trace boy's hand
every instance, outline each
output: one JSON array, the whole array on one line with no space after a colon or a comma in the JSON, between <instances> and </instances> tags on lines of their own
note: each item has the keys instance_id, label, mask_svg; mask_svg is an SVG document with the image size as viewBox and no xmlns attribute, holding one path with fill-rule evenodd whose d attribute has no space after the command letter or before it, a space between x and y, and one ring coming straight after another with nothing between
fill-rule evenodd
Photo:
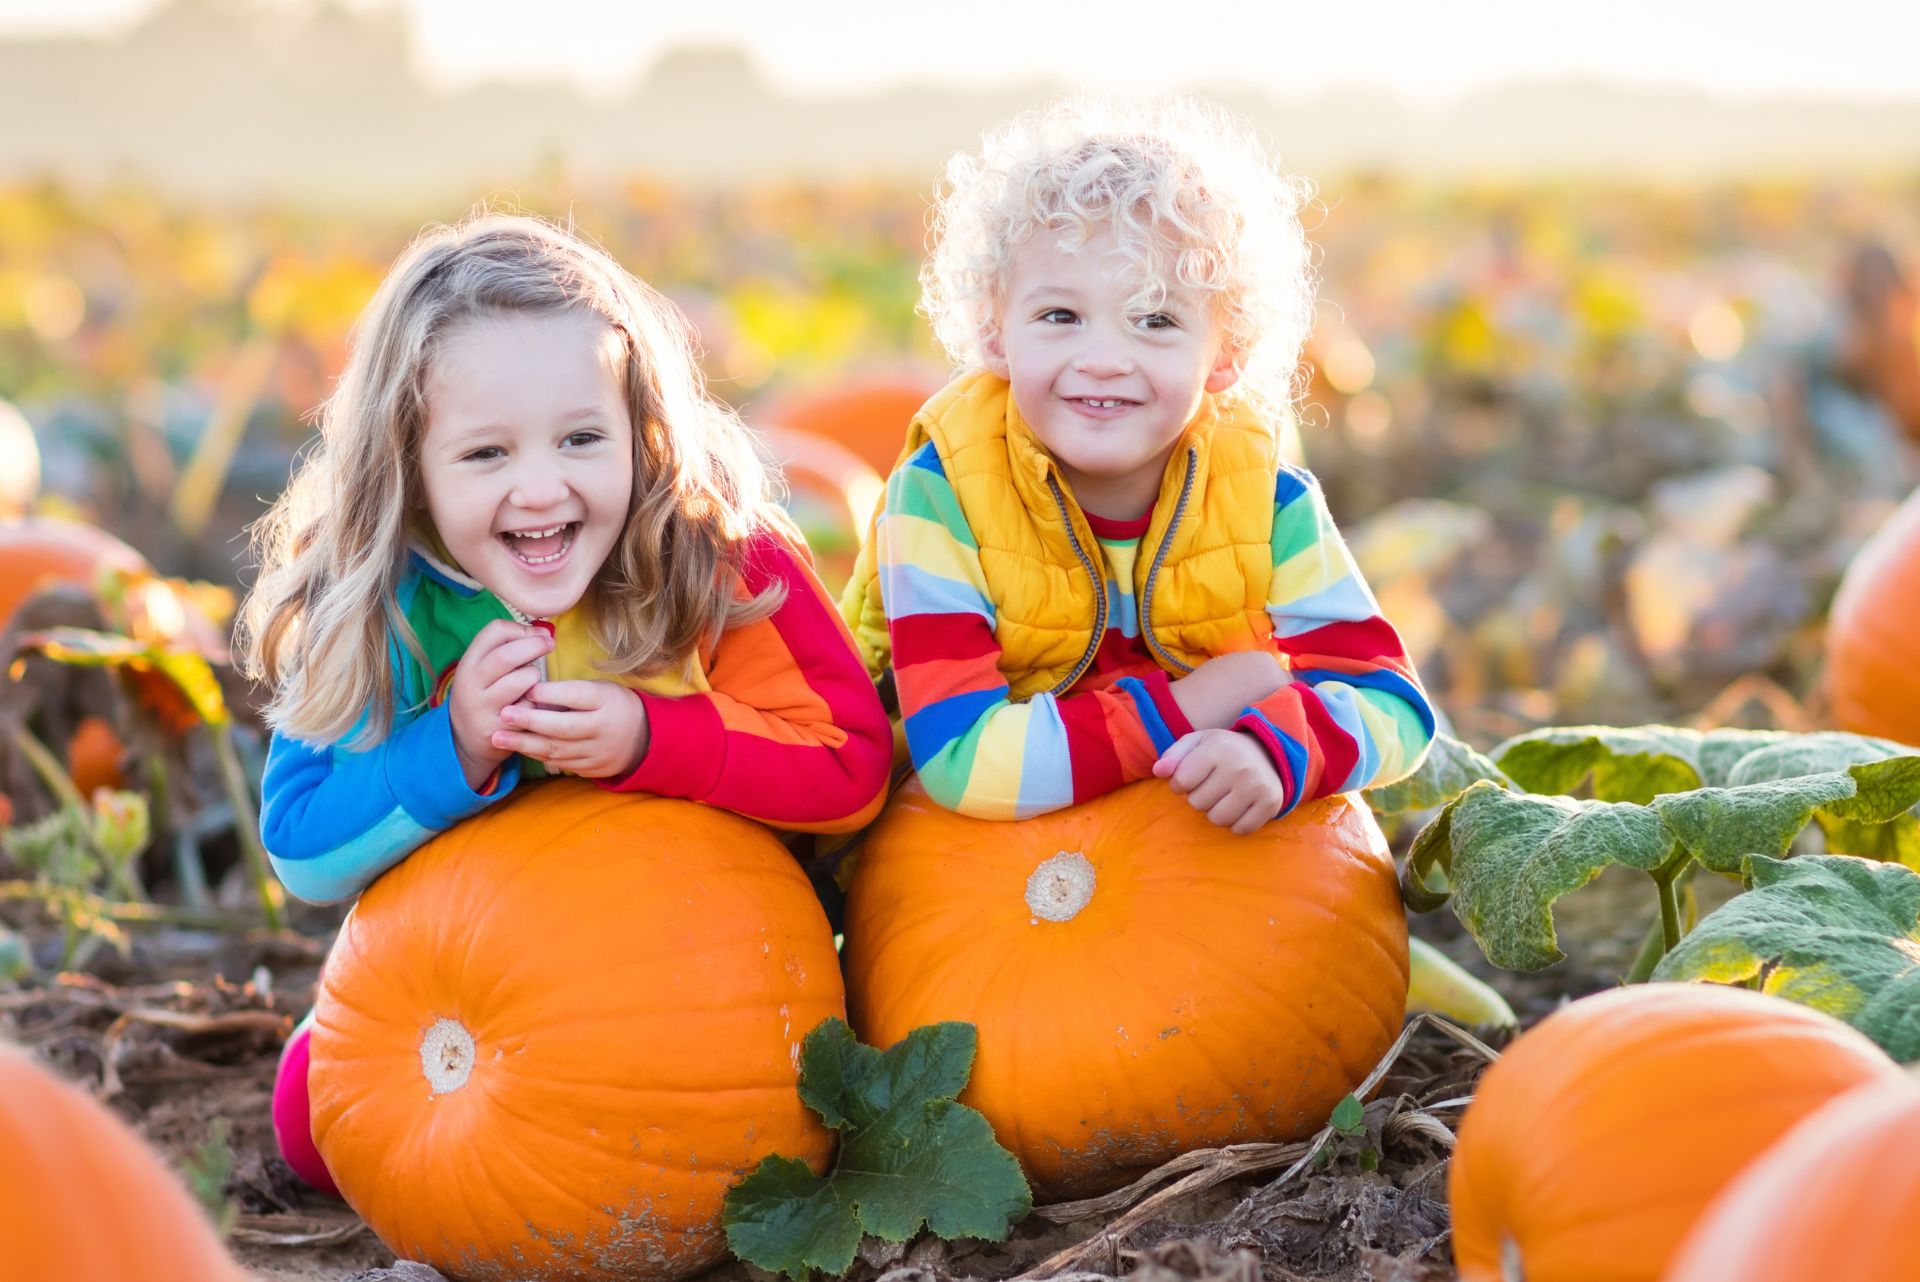
<instances>
[{"instance_id":1,"label":"boy's hand","mask_svg":"<svg viewBox=\"0 0 1920 1282\"><path fill-rule=\"evenodd\" d=\"M1243 650L1208 659L1189 674L1170 683L1170 693L1195 729L1230 729L1245 708L1266 699L1287 684L1291 677L1278 656L1267 650Z\"/></svg>"},{"instance_id":2,"label":"boy's hand","mask_svg":"<svg viewBox=\"0 0 1920 1282\"><path fill-rule=\"evenodd\" d=\"M1228 827L1237 835L1250 835L1277 815L1286 798L1284 785L1266 751L1249 735L1233 730L1203 729L1181 737L1155 762L1154 775L1168 779L1171 787L1217 826Z\"/></svg>"},{"instance_id":3,"label":"boy's hand","mask_svg":"<svg viewBox=\"0 0 1920 1282\"><path fill-rule=\"evenodd\" d=\"M494 620L485 625L470 643L455 668L447 698L455 750L468 785L477 790L510 754L493 744L492 737L501 726L501 710L521 699L540 679L534 663L553 649L552 637L540 629L508 620Z\"/></svg>"},{"instance_id":4,"label":"boy's hand","mask_svg":"<svg viewBox=\"0 0 1920 1282\"><path fill-rule=\"evenodd\" d=\"M603 679L535 683L520 702L504 708L500 717L505 727L491 737L495 747L535 758L548 766L592 779L629 774L648 752L650 728L644 703L630 688Z\"/></svg>"}]
</instances>

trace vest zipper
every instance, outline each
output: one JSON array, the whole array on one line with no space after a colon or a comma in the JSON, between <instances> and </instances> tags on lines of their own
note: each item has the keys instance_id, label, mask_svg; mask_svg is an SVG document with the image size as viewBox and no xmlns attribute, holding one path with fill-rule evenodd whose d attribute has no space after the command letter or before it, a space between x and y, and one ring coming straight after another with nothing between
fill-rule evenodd
<instances>
[{"instance_id":1,"label":"vest zipper","mask_svg":"<svg viewBox=\"0 0 1920 1282\"><path fill-rule=\"evenodd\" d=\"M1089 574L1096 592L1096 617L1088 648L1068 676L1051 688L1047 693L1058 696L1070 688L1092 663L1107 624L1108 603L1104 588L1104 571L1091 560L1077 537L1063 492L1055 477L1049 472L1046 480L1059 508L1071 545Z\"/></svg>"},{"instance_id":2,"label":"vest zipper","mask_svg":"<svg viewBox=\"0 0 1920 1282\"><path fill-rule=\"evenodd\" d=\"M1181 491L1161 544L1150 567L1140 604L1141 634L1158 658L1181 674L1191 673L1194 668L1171 655L1159 642L1153 631L1150 620L1151 606L1156 577L1169 552L1176 529L1190 495L1197 470L1197 448L1190 446L1187 455L1187 468Z\"/></svg>"}]
</instances>

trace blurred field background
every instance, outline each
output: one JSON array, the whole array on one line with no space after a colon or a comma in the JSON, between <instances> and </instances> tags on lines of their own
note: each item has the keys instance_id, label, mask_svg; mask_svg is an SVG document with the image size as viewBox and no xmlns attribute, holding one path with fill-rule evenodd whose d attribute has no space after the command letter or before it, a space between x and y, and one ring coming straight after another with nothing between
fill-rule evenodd
<instances>
[{"instance_id":1,"label":"blurred field background","mask_svg":"<svg viewBox=\"0 0 1920 1282\"><path fill-rule=\"evenodd\" d=\"M1320 249L1321 301L1300 425L1307 457L1440 700L1469 738L1490 739L1539 723L1733 717L1818 720L1818 627L1844 560L1914 480L1911 275L1920 264L1920 86L1903 98L1883 78L1865 92L1771 96L1545 77L1424 99L1229 81L1214 95L1256 117L1285 161L1317 183L1309 230ZM0 148L0 395L24 413L42 457L41 509L101 524L143 551L162 572L241 588L250 574L242 531L279 489L342 360L349 327L389 261L417 228L485 200L574 222L680 303L701 331L712 388L758 425L805 419L885 471L903 402L944 375L915 303L926 212L943 156L1047 90L1047 83L799 92L768 82L743 47L666 47L622 97L550 79L436 84L419 33L433 12L244 0L170 0L91 32L24 26L0 47L13 105L46 121ZM810 454L794 471L794 500L830 576L842 573L856 533L834 465ZM875 384L895 390L876 422L806 400ZM174 87L144 111L101 85Z\"/></svg>"}]
</instances>

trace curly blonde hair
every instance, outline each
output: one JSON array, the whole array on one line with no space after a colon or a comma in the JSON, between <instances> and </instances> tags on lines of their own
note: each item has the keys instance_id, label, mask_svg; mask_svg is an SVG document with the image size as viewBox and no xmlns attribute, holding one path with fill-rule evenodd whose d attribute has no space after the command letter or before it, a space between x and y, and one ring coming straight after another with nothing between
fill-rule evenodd
<instances>
[{"instance_id":1,"label":"curly blonde hair","mask_svg":"<svg viewBox=\"0 0 1920 1282\"><path fill-rule=\"evenodd\" d=\"M285 492L252 531L261 571L240 615L236 644L242 671L274 689L264 712L270 725L298 740L328 744L353 733L356 747L378 742L392 723L395 701L389 655L397 643L425 662L421 644L397 606L396 591L425 506L418 454L427 419L427 371L449 336L473 319L512 313L577 312L603 317L624 346L622 385L633 428L634 482L626 525L588 595L590 629L610 671L647 675L684 665L724 628L769 614L780 603L777 589L748 600L736 591L744 544L761 528L781 525L766 465L744 424L705 393L687 323L670 303L575 233L527 215L483 211L420 234L393 265L360 318L340 383L320 411L320 438Z\"/></svg>"},{"instance_id":2,"label":"curly blonde hair","mask_svg":"<svg viewBox=\"0 0 1920 1282\"><path fill-rule=\"evenodd\" d=\"M1041 231L1062 232L1073 246L1110 227L1120 251L1138 270L1142 285L1132 304L1147 312L1161 306L1170 287L1191 291L1212 302L1228 348L1236 353L1241 378L1229 392L1267 411L1282 412L1294 402L1299 354L1311 323L1314 291L1310 250L1298 213L1311 195L1306 181L1279 173L1247 126L1220 108L1186 99L1151 101L1078 96L1018 117L984 138L979 153L954 156L932 217L933 249L921 272L922 309L954 363L964 368L984 365L984 345L998 333L1012 255L1018 246Z\"/></svg>"}]
</instances>

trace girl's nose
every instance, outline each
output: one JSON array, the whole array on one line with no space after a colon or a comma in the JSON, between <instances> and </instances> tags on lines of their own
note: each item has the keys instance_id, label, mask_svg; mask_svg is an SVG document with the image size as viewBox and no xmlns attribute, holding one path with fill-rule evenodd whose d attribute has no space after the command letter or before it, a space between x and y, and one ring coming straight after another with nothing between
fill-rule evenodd
<instances>
[{"instance_id":1,"label":"girl's nose","mask_svg":"<svg viewBox=\"0 0 1920 1282\"><path fill-rule=\"evenodd\" d=\"M509 500L514 506L529 510L538 510L556 505L564 501L568 494L568 484L558 468L544 461L528 461L517 471L509 493Z\"/></svg>"}]
</instances>

